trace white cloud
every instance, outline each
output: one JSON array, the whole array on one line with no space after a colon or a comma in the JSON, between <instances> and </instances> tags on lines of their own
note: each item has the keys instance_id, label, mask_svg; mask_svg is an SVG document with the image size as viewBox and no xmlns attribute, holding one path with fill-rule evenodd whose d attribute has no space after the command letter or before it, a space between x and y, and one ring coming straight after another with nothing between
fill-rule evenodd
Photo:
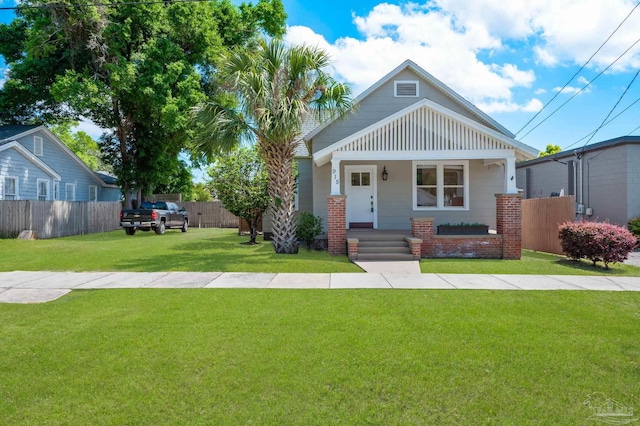
<instances>
[{"instance_id":1,"label":"white cloud","mask_svg":"<svg viewBox=\"0 0 640 426\"><path fill-rule=\"evenodd\" d=\"M528 112L537 112L542 108L543 104L539 99L535 98L524 104L520 104L509 101L495 101L486 103L482 102L477 104L478 108L489 114L521 111Z\"/></svg>"},{"instance_id":2,"label":"white cloud","mask_svg":"<svg viewBox=\"0 0 640 426\"><path fill-rule=\"evenodd\" d=\"M519 87L530 87L536 78L533 70L522 70L515 64L507 63L497 64L484 62L478 58L478 53L500 50L504 48L499 38L491 35L483 25L470 25L460 26L453 15L443 10L411 3L402 6L386 4L378 4L366 16L354 16L354 24L361 34L361 38L343 37L330 44L319 34L306 27L295 26L288 29L287 40L291 43L305 43L322 47L332 56L335 78L351 83L356 96L408 58L412 60L473 103L483 102L487 104L500 103L515 105L512 101L512 89Z\"/></svg>"},{"instance_id":3,"label":"white cloud","mask_svg":"<svg viewBox=\"0 0 640 426\"><path fill-rule=\"evenodd\" d=\"M581 94L589 93L590 91L590 87L584 88L584 85L579 87L571 86L567 86L562 89L563 88L558 86L553 88L552 91L556 92L560 92L562 90L562 93L566 95Z\"/></svg>"},{"instance_id":4,"label":"white cloud","mask_svg":"<svg viewBox=\"0 0 640 426\"><path fill-rule=\"evenodd\" d=\"M539 88L534 91L534 94L538 95L547 93L547 90L542 88Z\"/></svg>"}]
</instances>

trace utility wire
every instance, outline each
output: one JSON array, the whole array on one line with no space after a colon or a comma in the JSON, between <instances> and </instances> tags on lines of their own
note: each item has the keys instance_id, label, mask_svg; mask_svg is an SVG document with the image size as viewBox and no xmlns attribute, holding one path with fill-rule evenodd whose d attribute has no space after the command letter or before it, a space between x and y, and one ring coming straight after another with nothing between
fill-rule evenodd
<instances>
[{"instance_id":1,"label":"utility wire","mask_svg":"<svg viewBox=\"0 0 640 426\"><path fill-rule=\"evenodd\" d=\"M548 101L542 107L521 129L516 132L516 136L526 128L532 121L536 119L543 110L559 95L588 64L604 46L620 28L637 8L640 6L640 1L639 1L617 27L591 56L580 68L554 96ZM521 139L530 133L530 131L521 138Z\"/></svg>"},{"instance_id":2,"label":"utility wire","mask_svg":"<svg viewBox=\"0 0 640 426\"><path fill-rule=\"evenodd\" d=\"M625 55L630 50L637 44L640 42L640 38L639 38L617 58L610 64L598 74L584 86L575 93L568 99L552 112L540 122L526 133L519 139L523 139L525 137L542 124L552 116L574 98L584 90L592 83L603 74Z\"/></svg>"},{"instance_id":3,"label":"utility wire","mask_svg":"<svg viewBox=\"0 0 640 426\"><path fill-rule=\"evenodd\" d=\"M640 97L639 97L624 109L606 122L602 127L603 127L609 124L620 116L637 103L640 102ZM562 149L562 151L564 151L579 143L590 136L596 132L595 130L594 130L571 144ZM636 130L640 128L640 126L638 126L638 127L631 131L628 135Z\"/></svg>"},{"instance_id":4,"label":"utility wire","mask_svg":"<svg viewBox=\"0 0 640 426\"><path fill-rule=\"evenodd\" d=\"M639 126L635 128L626 134L626 136L629 136L634 132L639 129L640 129L640 126Z\"/></svg>"},{"instance_id":5,"label":"utility wire","mask_svg":"<svg viewBox=\"0 0 640 426\"><path fill-rule=\"evenodd\" d=\"M625 95L640 73L640 68L638 70L617 101L613 107L612 107L607 115L598 128L592 133L590 138L586 141L581 150L584 151L585 146L592 140L595 135L604 125L617 106L618 106L622 99Z\"/></svg>"},{"instance_id":6,"label":"utility wire","mask_svg":"<svg viewBox=\"0 0 640 426\"><path fill-rule=\"evenodd\" d=\"M135 1L111 3L87 3L83 4L75 3L70 4L58 3L50 3L42 5L23 5L8 7L0 7L0 10L36 9L47 9L73 7L87 7L91 6L98 7L113 7L135 5L161 4L174 3L194 3L209 2L213 0L151 0L149 1Z\"/></svg>"}]
</instances>

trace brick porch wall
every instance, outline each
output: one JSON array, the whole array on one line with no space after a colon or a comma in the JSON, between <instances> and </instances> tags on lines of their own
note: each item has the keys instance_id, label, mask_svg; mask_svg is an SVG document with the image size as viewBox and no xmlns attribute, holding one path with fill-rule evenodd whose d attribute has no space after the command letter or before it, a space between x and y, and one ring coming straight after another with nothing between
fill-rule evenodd
<instances>
[{"instance_id":1,"label":"brick porch wall","mask_svg":"<svg viewBox=\"0 0 640 426\"><path fill-rule=\"evenodd\" d=\"M507 259L521 259L522 204L522 198L521 194L496 194L496 229L498 234L502 236L502 258Z\"/></svg>"},{"instance_id":2,"label":"brick porch wall","mask_svg":"<svg viewBox=\"0 0 640 426\"><path fill-rule=\"evenodd\" d=\"M327 201L328 213L327 218L328 240L328 252L332 255L343 255L347 254L346 240L346 196L340 195L336 196L328 196Z\"/></svg>"},{"instance_id":3,"label":"brick porch wall","mask_svg":"<svg viewBox=\"0 0 640 426\"><path fill-rule=\"evenodd\" d=\"M500 259L503 255L502 251L503 243L501 235L469 236L454 236L433 236L433 251L431 257L438 258L471 258Z\"/></svg>"}]
</instances>

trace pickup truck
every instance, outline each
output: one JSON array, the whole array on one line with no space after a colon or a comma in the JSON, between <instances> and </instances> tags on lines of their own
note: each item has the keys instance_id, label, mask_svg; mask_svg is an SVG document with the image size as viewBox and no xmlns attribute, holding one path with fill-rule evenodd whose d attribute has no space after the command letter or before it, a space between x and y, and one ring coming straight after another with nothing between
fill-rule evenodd
<instances>
[{"instance_id":1,"label":"pickup truck","mask_svg":"<svg viewBox=\"0 0 640 426\"><path fill-rule=\"evenodd\" d=\"M139 209L132 209L122 210L120 214L120 226L123 227L127 235L134 235L137 230L148 231L152 229L158 234L164 234L167 228L181 228L182 232L187 232L189 222L187 213L184 208L180 208L173 202L158 201L156 202L142 202Z\"/></svg>"}]
</instances>

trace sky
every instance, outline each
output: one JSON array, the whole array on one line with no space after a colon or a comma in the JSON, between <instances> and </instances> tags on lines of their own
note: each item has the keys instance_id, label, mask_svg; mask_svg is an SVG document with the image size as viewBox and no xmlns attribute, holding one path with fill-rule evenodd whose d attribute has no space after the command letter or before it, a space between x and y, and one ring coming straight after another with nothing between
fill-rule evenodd
<instances>
[{"instance_id":1,"label":"sky","mask_svg":"<svg viewBox=\"0 0 640 426\"><path fill-rule=\"evenodd\" d=\"M544 150L547 144L559 145L562 149L578 149L584 145L630 134L640 135L640 100L640 77L631 84L640 66L640 6L635 9L637 0L471 0L391 1L283 0L288 17L286 41L316 45L326 50L332 58L331 72L337 80L350 84L356 96L406 60L410 59L474 104L516 135L517 139L539 150ZM589 134L597 129L610 113L612 117L629 108L590 138ZM633 10L631 14L599 52L587 63L590 58ZM100 131L87 122L81 128L93 135ZM11 12L0 11L0 21L6 22L12 19ZM554 111L573 96L560 110ZM4 0L3 5L11 4L11 0ZM554 101L542 109L555 96Z\"/></svg>"}]
</instances>

